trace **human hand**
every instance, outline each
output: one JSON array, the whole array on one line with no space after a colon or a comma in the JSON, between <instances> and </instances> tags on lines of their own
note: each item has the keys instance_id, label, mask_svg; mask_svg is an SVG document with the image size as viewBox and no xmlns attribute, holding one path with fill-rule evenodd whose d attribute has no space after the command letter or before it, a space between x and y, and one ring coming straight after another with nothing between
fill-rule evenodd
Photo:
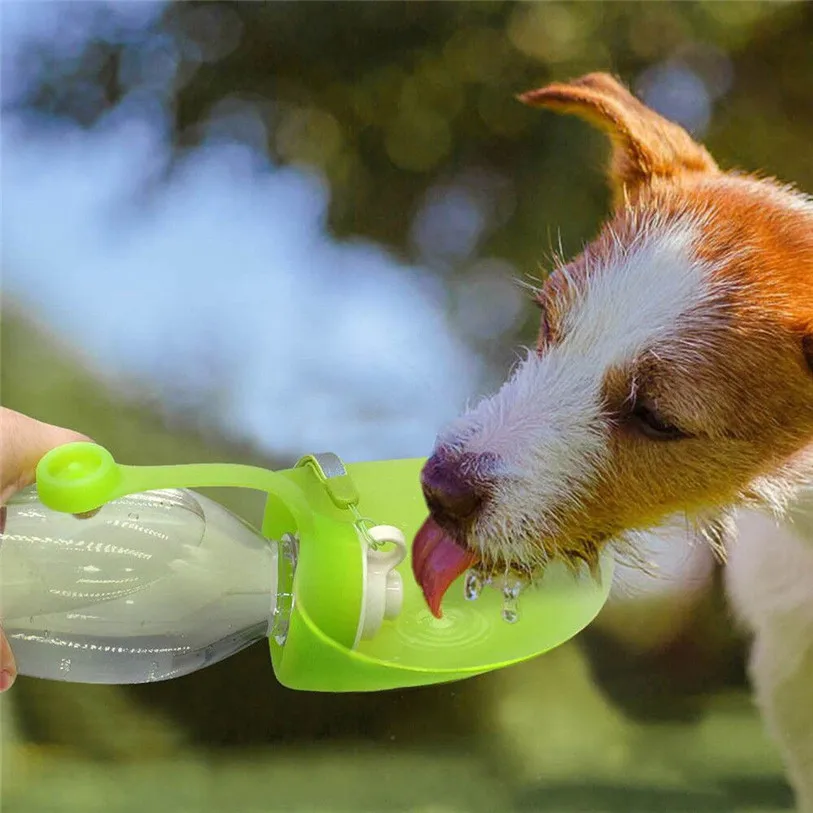
<instances>
[{"instance_id":1,"label":"human hand","mask_svg":"<svg viewBox=\"0 0 813 813\"><path fill-rule=\"evenodd\" d=\"M4 407L0 407L0 533L4 530L6 513L5 504L14 493L34 482L37 463L51 449L69 442L88 441L87 437L71 430L44 423ZM16 666L12 651L4 634L0 631L0 693L10 688L16 677Z\"/></svg>"}]
</instances>

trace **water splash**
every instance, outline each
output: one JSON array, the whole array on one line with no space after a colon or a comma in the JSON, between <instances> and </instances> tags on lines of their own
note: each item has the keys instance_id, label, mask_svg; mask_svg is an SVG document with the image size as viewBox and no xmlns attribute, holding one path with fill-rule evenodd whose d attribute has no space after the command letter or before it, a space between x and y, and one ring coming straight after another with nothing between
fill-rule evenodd
<instances>
[{"instance_id":1,"label":"water splash","mask_svg":"<svg viewBox=\"0 0 813 813\"><path fill-rule=\"evenodd\" d=\"M530 583L529 575L510 572L498 576L492 573L488 573L474 566L466 574L464 584L464 596L467 601L476 601L481 595L484 587L492 587L501 591L503 599L501 613L504 621L511 624L516 623L520 618L519 605L519 599L521 594Z\"/></svg>"}]
</instances>

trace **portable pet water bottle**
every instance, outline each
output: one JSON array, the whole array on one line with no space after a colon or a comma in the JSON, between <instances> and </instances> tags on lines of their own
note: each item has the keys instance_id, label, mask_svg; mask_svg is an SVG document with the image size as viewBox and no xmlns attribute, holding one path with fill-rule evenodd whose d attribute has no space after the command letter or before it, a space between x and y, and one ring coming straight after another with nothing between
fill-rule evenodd
<instances>
[{"instance_id":1,"label":"portable pet water bottle","mask_svg":"<svg viewBox=\"0 0 813 813\"><path fill-rule=\"evenodd\" d=\"M93 443L70 443L50 451L37 466L37 484L10 500L0 541L0 617L22 675L87 683L140 683L176 678L217 662L266 637L276 678L290 688L315 691L371 691L457 680L526 660L565 642L590 622L606 601L612 574L612 558L604 556L600 584L587 577L576 579L562 566L552 565L537 586L523 594L520 618L514 625L501 620L499 591L485 591L476 602L466 601L463 589L449 592L442 619L432 616L410 571L407 539L413 536L427 512L419 484L420 458L344 465L335 455L307 456L291 469L276 472L249 466L222 464L139 467L118 465L107 450ZM218 504L190 489L219 486L254 488L268 494L261 533Z\"/></svg>"}]
</instances>

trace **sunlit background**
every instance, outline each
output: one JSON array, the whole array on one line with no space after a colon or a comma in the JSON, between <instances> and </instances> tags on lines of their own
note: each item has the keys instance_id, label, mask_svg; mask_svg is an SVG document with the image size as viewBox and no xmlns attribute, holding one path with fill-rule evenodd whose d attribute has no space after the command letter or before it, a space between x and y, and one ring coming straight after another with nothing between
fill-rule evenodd
<instances>
[{"instance_id":1,"label":"sunlit background","mask_svg":"<svg viewBox=\"0 0 813 813\"><path fill-rule=\"evenodd\" d=\"M504 379L523 345L533 342L535 313L524 287L544 276L556 252L575 253L607 212L604 138L578 122L523 108L513 97L523 90L597 69L618 73L646 102L702 139L725 167L755 168L813 190L809 144L813 135L813 4L772 2L550 3L479 2L419 3L4 2L2 10L2 402L24 412L86 432L133 463L220 459L285 464L310 451L332 450L349 461L426 455L443 423ZM215 797L179 796L170 766L200 771L199 749L250 747L253 762L222 768L221 782L233 790L239 771L249 771L246 787L261 788L269 776L295 776L279 801L246 792L236 809L305 811L634 810L780 810L788 802L773 753L743 695L741 642L730 633L712 581L688 624L637 659L599 634L590 657L620 685L643 687L619 695L646 695L644 718L676 718L680 734L658 740L684 756L705 712L708 694L739 691L743 710L719 741L739 736L741 753L715 775L716 745L682 770L653 770L649 796L635 797L631 766L639 760L622 712L565 691L556 716L541 708L537 767L513 771L489 752L495 729L526 743L515 712L490 711L509 688L519 709L535 686L573 686L583 657L575 643L506 682L488 677L457 686L358 699L292 695L275 686L262 647L175 684L124 690L53 686L21 678L14 700L19 742L67 749L49 765L54 796L35 768L12 769L18 810L203 809ZM129 766L152 754L158 762L95 793L103 779L90 768L113 756ZM611 771L588 735L597 708L617 729ZM552 752L569 748L580 771L569 774ZM258 506L240 495L222 499L250 517ZM316 770L323 793L296 785ZM365 759L378 770L364 791ZM756 771L768 784L743 784Z\"/></svg>"}]
</instances>

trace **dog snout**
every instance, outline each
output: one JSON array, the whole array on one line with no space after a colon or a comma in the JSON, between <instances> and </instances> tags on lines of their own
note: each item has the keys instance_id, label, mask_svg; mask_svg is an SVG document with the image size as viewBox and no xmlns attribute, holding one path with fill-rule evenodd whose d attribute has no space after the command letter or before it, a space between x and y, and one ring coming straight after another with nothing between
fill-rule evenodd
<instances>
[{"instance_id":1,"label":"dog snout","mask_svg":"<svg viewBox=\"0 0 813 813\"><path fill-rule=\"evenodd\" d=\"M471 521L481 510L489 495L491 484L490 474L494 467L494 459L487 455L465 453L455 454L441 449L436 451L426 464L422 473L422 485L427 505L437 520L443 524L459 527Z\"/></svg>"}]
</instances>

